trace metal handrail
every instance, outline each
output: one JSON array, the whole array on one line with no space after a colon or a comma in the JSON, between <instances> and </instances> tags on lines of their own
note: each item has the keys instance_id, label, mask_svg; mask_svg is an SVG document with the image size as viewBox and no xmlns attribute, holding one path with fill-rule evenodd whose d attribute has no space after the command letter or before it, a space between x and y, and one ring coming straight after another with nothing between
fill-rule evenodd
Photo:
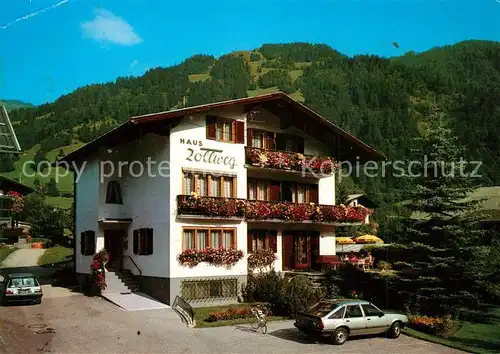
<instances>
[{"instance_id":1,"label":"metal handrail","mask_svg":"<svg viewBox=\"0 0 500 354\"><path fill-rule=\"evenodd\" d=\"M139 272L139 276L142 276L142 272L138 265L136 263L130 255L127 255L127 256L132 262L136 268Z\"/></svg>"}]
</instances>

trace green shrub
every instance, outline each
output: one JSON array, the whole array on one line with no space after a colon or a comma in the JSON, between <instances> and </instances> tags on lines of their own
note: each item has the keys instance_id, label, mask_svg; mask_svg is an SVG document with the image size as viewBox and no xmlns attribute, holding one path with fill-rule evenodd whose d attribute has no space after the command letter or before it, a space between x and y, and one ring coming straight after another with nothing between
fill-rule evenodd
<instances>
[{"instance_id":1,"label":"green shrub","mask_svg":"<svg viewBox=\"0 0 500 354\"><path fill-rule=\"evenodd\" d=\"M377 267L380 270L391 270L392 268L392 264L388 263L390 262L383 261L379 261Z\"/></svg>"},{"instance_id":2,"label":"green shrub","mask_svg":"<svg viewBox=\"0 0 500 354\"><path fill-rule=\"evenodd\" d=\"M298 312L313 304L323 297L324 293L320 290L314 289L306 276L299 275L292 278L285 278L278 274L273 269L271 272L257 275L250 275L247 282L242 288L243 299L247 302L262 302L269 303L274 314L278 315L293 316Z\"/></svg>"}]
</instances>

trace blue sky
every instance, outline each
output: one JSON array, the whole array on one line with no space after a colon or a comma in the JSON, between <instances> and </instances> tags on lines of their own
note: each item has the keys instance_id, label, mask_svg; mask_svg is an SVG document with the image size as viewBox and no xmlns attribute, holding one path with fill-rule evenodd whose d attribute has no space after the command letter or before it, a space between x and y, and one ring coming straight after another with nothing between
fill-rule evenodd
<instances>
[{"instance_id":1,"label":"blue sky","mask_svg":"<svg viewBox=\"0 0 500 354\"><path fill-rule=\"evenodd\" d=\"M345 54L371 53L386 56L401 55L410 50L420 51L469 39L500 40L500 0L402 0L398 1L384 0L300 0L205 1L171 0L0 0L0 97L6 99L18 99L37 104L54 101L61 95L88 84L113 81L119 76L140 75L150 68L175 64L192 55L200 53L218 56L236 50L253 49L264 43L280 43L298 41L327 44ZM399 48L393 47L392 42L398 42Z\"/></svg>"}]
</instances>

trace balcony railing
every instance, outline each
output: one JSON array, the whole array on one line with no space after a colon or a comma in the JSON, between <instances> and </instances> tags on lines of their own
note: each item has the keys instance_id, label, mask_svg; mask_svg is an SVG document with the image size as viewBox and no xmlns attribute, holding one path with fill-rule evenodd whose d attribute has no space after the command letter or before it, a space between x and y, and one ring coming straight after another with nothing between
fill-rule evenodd
<instances>
[{"instance_id":1,"label":"balcony railing","mask_svg":"<svg viewBox=\"0 0 500 354\"><path fill-rule=\"evenodd\" d=\"M282 202L261 201L231 198L190 196L186 195L178 195L178 210L178 215L197 215L210 217L237 218L244 218L248 220L280 220L294 222L299 222L308 221L322 223L355 223L364 222L367 215L371 215L373 211L362 206L352 207L347 207L343 205L324 205Z\"/></svg>"},{"instance_id":2,"label":"balcony railing","mask_svg":"<svg viewBox=\"0 0 500 354\"><path fill-rule=\"evenodd\" d=\"M340 166L335 159L331 157L306 155L298 153L285 151L264 149L249 147L245 147L245 154L246 164L262 168L267 168L294 171L324 174L332 174Z\"/></svg>"}]
</instances>

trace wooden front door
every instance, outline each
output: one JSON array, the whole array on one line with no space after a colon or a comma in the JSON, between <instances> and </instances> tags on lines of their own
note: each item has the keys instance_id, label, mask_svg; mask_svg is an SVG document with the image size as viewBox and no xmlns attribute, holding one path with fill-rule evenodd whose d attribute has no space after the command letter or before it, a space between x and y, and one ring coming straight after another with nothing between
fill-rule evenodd
<instances>
[{"instance_id":1,"label":"wooden front door","mask_svg":"<svg viewBox=\"0 0 500 354\"><path fill-rule=\"evenodd\" d=\"M122 268L123 258L123 239L124 231L118 230L104 230L104 248L106 249L108 256L108 262L106 268L109 270L118 270Z\"/></svg>"}]
</instances>

